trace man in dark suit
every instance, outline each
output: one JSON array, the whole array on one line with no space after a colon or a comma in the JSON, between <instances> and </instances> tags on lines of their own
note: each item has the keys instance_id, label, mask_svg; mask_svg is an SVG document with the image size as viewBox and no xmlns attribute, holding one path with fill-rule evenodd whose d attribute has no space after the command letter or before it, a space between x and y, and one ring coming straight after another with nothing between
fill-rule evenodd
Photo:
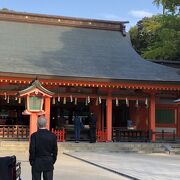
<instances>
[{"instance_id":1,"label":"man in dark suit","mask_svg":"<svg viewBox=\"0 0 180 180\"><path fill-rule=\"evenodd\" d=\"M29 159L30 163L32 167L32 180L41 180L41 174L43 174L43 179L46 180L53 180L53 175L54 163L56 162L57 154L57 149L58 151L57 145L56 136L52 133L46 129L46 125L47 121L45 117L44 116L40 116L37 121L38 130L36 132L31 135L30 141L29 154L30 154Z\"/></svg>"},{"instance_id":2,"label":"man in dark suit","mask_svg":"<svg viewBox=\"0 0 180 180\"><path fill-rule=\"evenodd\" d=\"M96 118L93 112L91 112L90 115L89 119L90 133L90 143L95 143L96 141Z\"/></svg>"},{"instance_id":3,"label":"man in dark suit","mask_svg":"<svg viewBox=\"0 0 180 180\"><path fill-rule=\"evenodd\" d=\"M74 123L75 137L75 142L78 143L79 143L80 139L80 134L82 127L83 129L83 124L81 119L77 112L75 112L74 119Z\"/></svg>"}]
</instances>

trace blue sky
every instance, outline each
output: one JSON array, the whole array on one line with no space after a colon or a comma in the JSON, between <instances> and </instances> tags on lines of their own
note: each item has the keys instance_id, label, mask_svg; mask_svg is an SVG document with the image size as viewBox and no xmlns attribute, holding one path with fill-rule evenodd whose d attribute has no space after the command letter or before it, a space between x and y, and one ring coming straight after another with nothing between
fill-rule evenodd
<instances>
[{"instance_id":1,"label":"blue sky","mask_svg":"<svg viewBox=\"0 0 180 180\"><path fill-rule=\"evenodd\" d=\"M0 0L0 8L6 8L17 11L24 12L38 13L43 14L58 15L74 17L91 18L109 20L129 21L130 22L127 26L127 29L136 24L137 21L141 19L145 16L151 16L162 12L161 8L159 9L151 3L154 0L128 0L122 1L124 0Z\"/></svg>"}]
</instances>

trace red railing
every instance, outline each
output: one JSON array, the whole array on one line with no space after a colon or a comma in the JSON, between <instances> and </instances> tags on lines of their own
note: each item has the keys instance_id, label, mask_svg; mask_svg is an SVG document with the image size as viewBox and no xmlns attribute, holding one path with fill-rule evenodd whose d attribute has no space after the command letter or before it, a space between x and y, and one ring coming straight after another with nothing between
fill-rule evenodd
<instances>
[{"instance_id":1,"label":"red railing","mask_svg":"<svg viewBox=\"0 0 180 180\"><path fill-rule=\"evenodd\" d=\"M64 142L65 140L65 130L64 129L60 130L56 130L52 129L52 134L53 132L56 136L57 140L57 142Z\"/></svg>"},{"instance_id":2,"label":"red railing","mask_svg":"<svg viewBox=\"0 0 180 180\"><path fill-rule=\"evenodd\" d=\"M0 138L7 139L27 139L29 136L29 126L23 125L0 125Z\"/></svg>"},{"instance_id":3,"label":"red railing","mask_svg":"<svg viewBox=\"0 0 180 180\"><path fill-rule=\"evenodd\" d=\"M97 142L106 142L107 140L107 133L106 129L102 130L98 129L97 128L96 133Z\"/></svg>"}]
</instances>

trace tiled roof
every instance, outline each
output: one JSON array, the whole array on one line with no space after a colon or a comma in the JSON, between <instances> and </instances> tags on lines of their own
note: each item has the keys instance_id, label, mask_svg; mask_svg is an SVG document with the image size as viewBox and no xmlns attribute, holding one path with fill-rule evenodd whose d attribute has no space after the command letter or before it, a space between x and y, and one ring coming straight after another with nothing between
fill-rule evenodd
<instances>
[{"instance_id":1,"label":"tiled roof","mask_svg":"<svg viewBox=\"0 0 180 180\"><path fill-rule=\"evenodd\" d=\"M54 75L58 77L75 77L102 78L106 80L111 79L124 80L160 81L164 82L168 81L173 82L180 82L180 72L175 69L143 60L133 49L129 40L128 36L123 36L121 32L117 31L82 28L49 25L45 25L28 23L3 21L1 19L0 24L0 72L6 72L41 75L47 75L49 76Z\"/></svg>"}]
</instances>

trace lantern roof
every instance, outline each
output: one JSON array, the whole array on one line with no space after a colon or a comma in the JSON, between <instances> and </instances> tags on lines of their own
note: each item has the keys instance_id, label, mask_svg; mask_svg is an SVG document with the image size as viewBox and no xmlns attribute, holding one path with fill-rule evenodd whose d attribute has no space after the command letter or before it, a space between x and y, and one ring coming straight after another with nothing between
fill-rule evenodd
<instances>
[{"instance_id":1,"label":"lantern roof","mask_svg":"<svg viewBox=\"0 0 180 180\"><path fill-rule=\"evenodd\" d=\"M39 81L40 80L36 80L32 82L31 86L30 86L27 88L18 92L19 97L20 96L24 96L34 93L37 95L40 93L41 94L44 96L52 97L52 96L54 93L50 91L43 87Z\"/></svg>"},{"instance_id":2,"label":"lantern roof","mask_svg":"<svg viewBox=\"0 0 180 180\"><path fill-rule=\"evenodd\" d=\"M175 103L180 104L180 98L174 101Z\"/></svg>"}]
</instances>

